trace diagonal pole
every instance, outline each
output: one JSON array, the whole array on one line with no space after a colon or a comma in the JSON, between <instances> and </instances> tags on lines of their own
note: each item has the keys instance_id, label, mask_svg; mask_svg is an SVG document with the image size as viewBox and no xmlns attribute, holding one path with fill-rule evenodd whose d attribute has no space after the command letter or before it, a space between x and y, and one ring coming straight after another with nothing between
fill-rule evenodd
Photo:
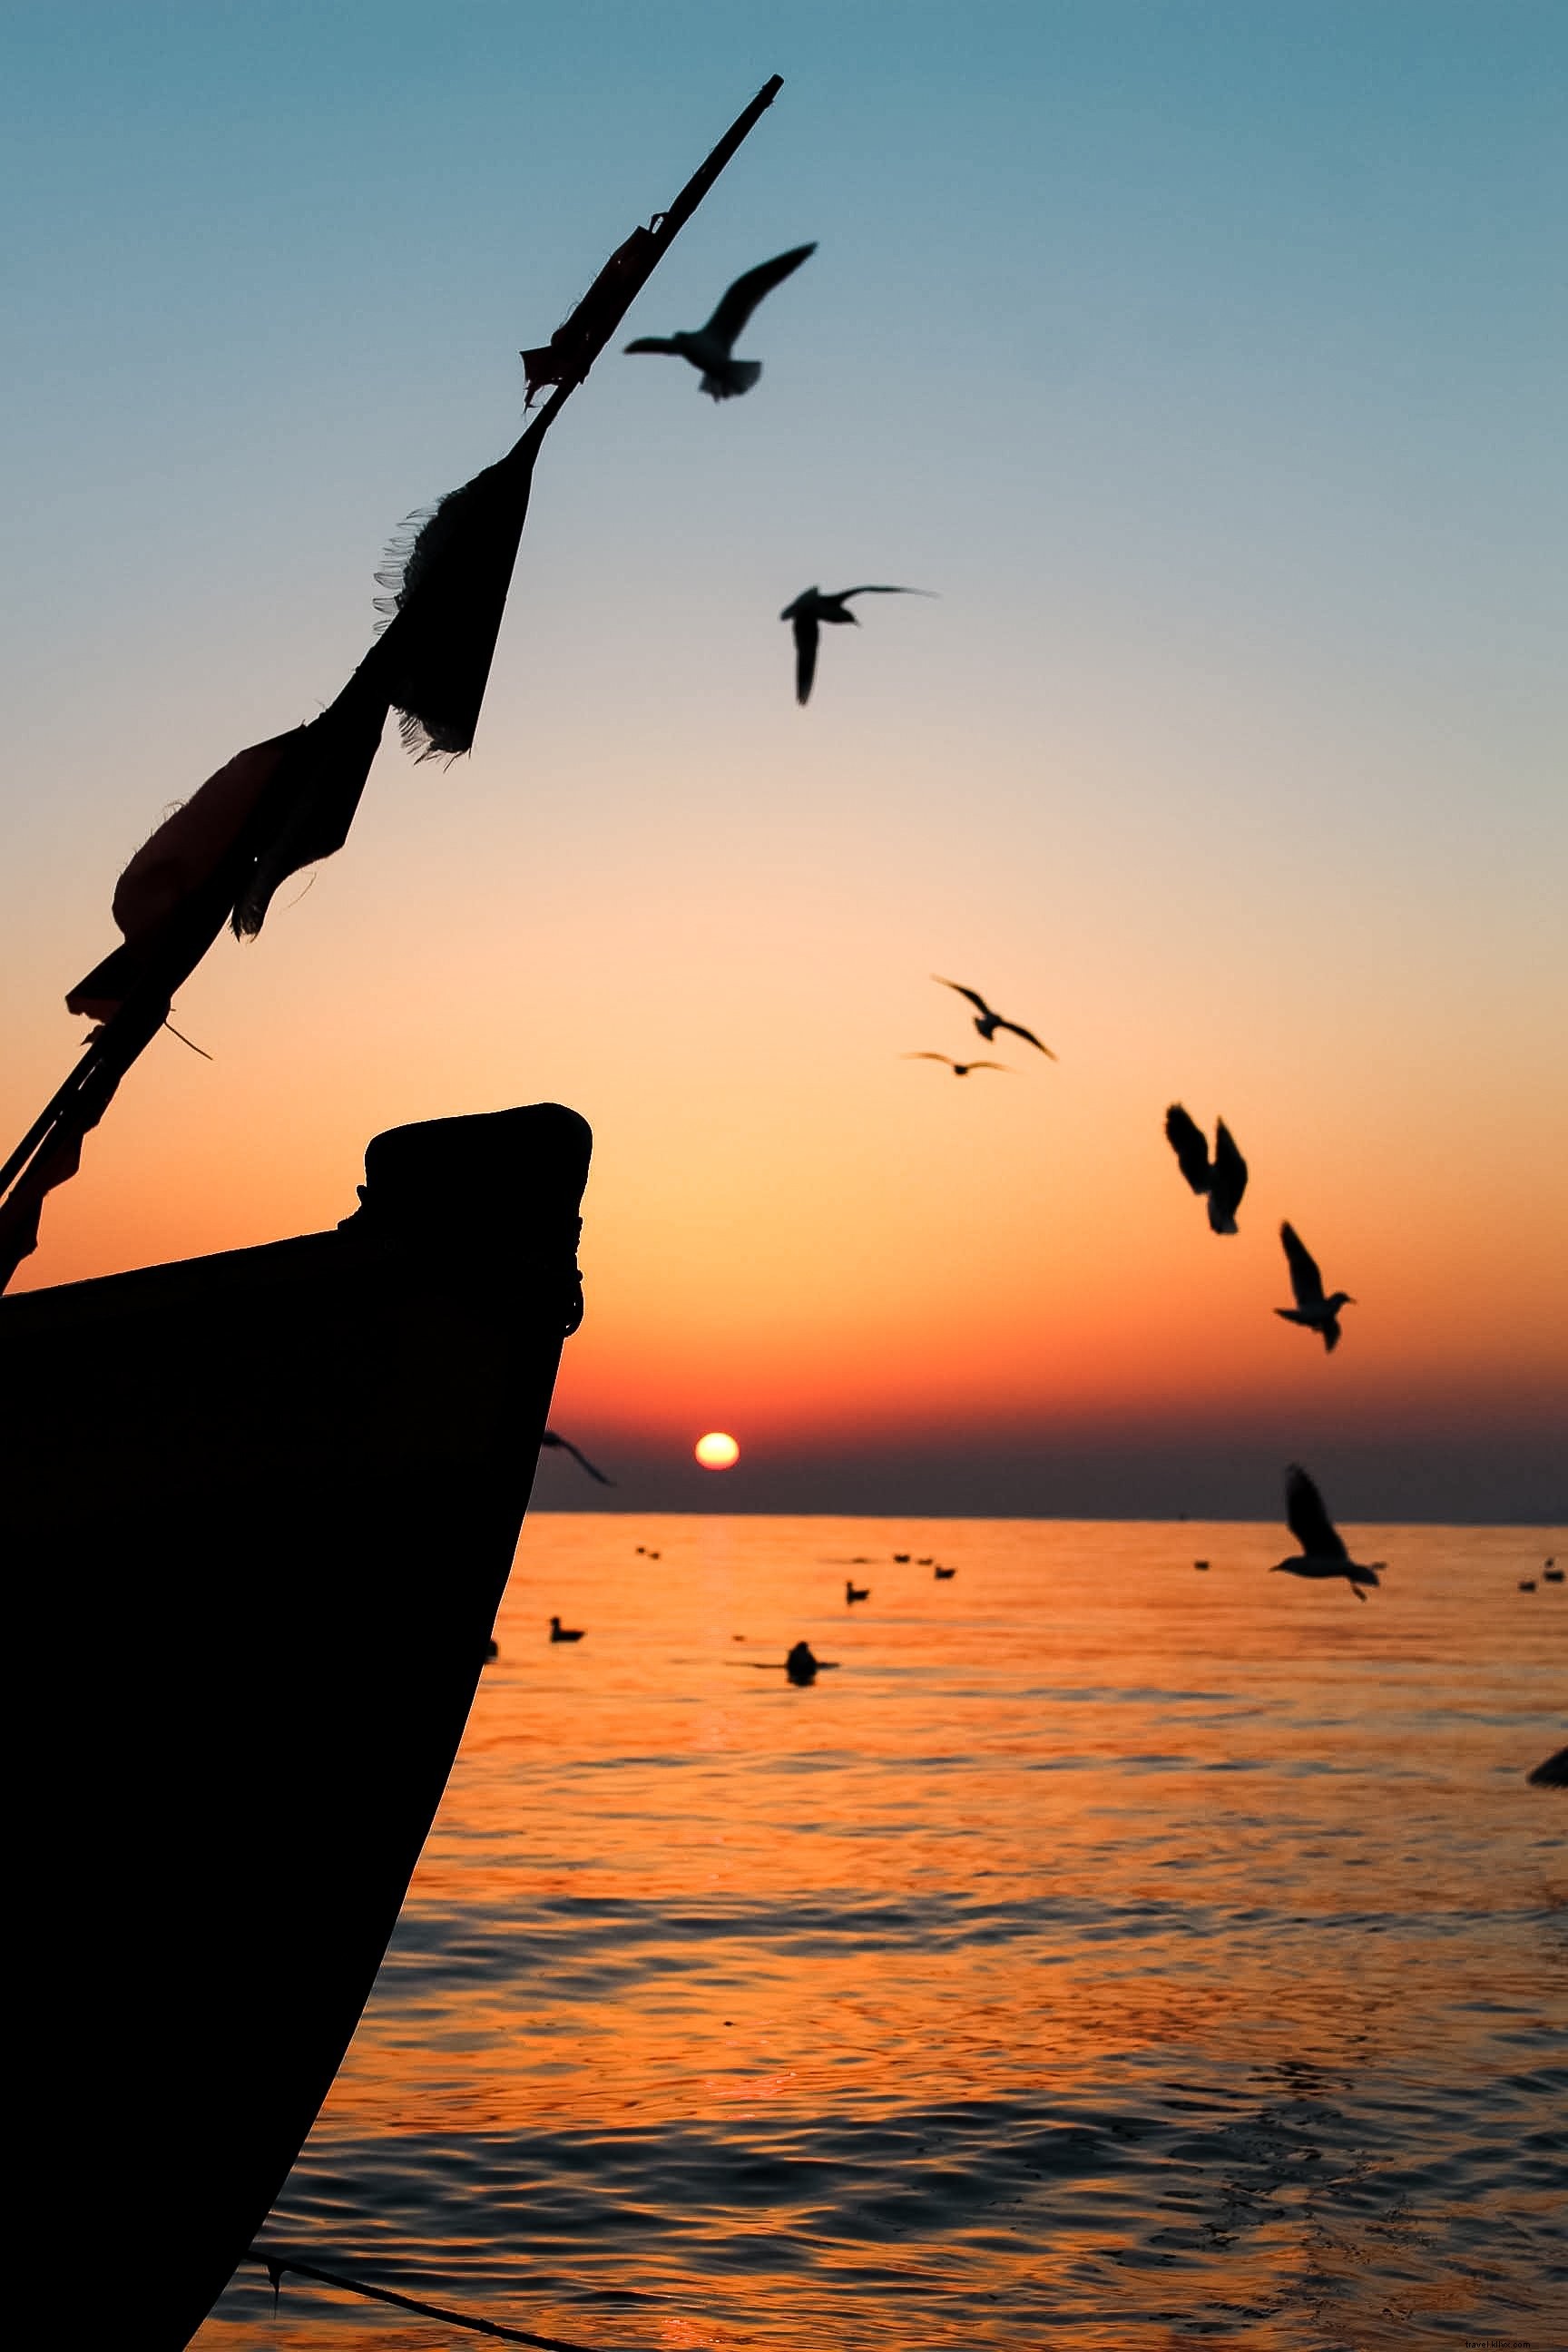
<instances>
[{"instance_id":1,"label":"diagonal pole","mask_svg":"<svg viewBox=\"0 0 1568 2352\"><path fill-rule=\"evenodd\" d=\"M235 910L265 844L289 812L276 794L266 793L225 857L166 924L145 969L120 1004L89 1040L77 1066L0 1170L0 1292L35 1245L44 1197L76 1173L84 1138L104 1115L121 1079L168 1018L174 993L198 965ZM665 211L625 241L546 346L524 353L531 390L553 384L550 398L500 464L527 470L566 401L585 377L664 255L784 85L776 74L760 89ZM374 646L328 712L312 725L361 722L398 649L401 612ZM298 772L291 790L305 793L313 781L308 766Z\"/></svg>"}]
</instances>

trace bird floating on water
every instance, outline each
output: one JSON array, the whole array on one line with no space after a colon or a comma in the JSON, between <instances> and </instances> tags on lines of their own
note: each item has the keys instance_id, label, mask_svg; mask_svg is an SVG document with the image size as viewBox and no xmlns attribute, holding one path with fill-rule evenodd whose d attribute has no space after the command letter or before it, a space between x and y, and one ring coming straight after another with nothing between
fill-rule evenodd
<instances>
[{"instance_id":1,"label":"bird floating on water","mask_svg":"<svg viewBox=\"0 0 1568 2352\"><path fill-rule=\"evenodd\" d=\"M1205 1135L1180 1103L1169 1106L1163 1128L1184 1178L1194 1193L1206 1196L1208 1221L1215 1234L1233 1235L1237 1232L1236 1214L1247 1183L1247 1166L1223 1119L1217 1121L1212 1161Z\"/></svg>"},{"instance_id":2,"label":"bird floating on water","mask_svg":"<svg viewBox=\"0 0 1568 2352\"><path fill-rule=\"evenodd\" d=\"M541 1442L543 1447L563 1450L574 1458L586 1474L598 1483L612 1486L616 1483L596 1467L573 1442L550 1429L546 1429Z\"/></svg>"},{"instance_id":3,"label":"bird floating on water","mask_svg":"<svg viewBox=\"0 0 1568 2352\"><path fill-rule=\"evenodd\" d=\"M1561 1584L1564 1580L1564 1571L1555 1566L1555 1556L1549 1556L1544 1561L1542 1572L1544 1581Z\"/></svg>"},{"instance_id":4,"label":"bird floating on water","mask_svg":"<svg viewBox=\"0 0 1568 2352\"><path fill-rule=\"evenodd\" d=\"M934 592L887 584L868 583L837 592L824 592L815 584L802 593L780 613L780 620L792 622L795 656L796 702L803 707L809 701L816 664L821 625L859 625L858 617L847 609L847 599L864 593L910 593L924 596L934 595Z\"/></svg>"},{"instance_id":5,"label":"bird floating on water","mask_svg":"<svg viewBox=\"0 0 1568 2352\"><path fill-rule=\"evenodd\" d=\"M792 1646L784 1662L784 1671L789 1680L798 1686L808 1686L829 1662L819 1661L812 1651L808 1642L802 1640Z\"/></svg>"},{"instance_id":6,"label":"bird floating on water","mask_svg":"<svg viewBox=\"0 0 1568 2352\"><path fill-rule=\"evenodd\" d=\"M1300 1548L1300 1556L1277 1562L1269 1572L1284 1572L1312 1580L1343 1577L1359 1601L1364 1601L1363 1586L1379 1587L1378 1570L1385 1563L1362 1564L1352 1561L1343 1540L1332 1525L1314 1481L1300 1465L1288 1467L1286 1489L1286 1518Z\"/></svg>"},{"instance_id":7,"label":"bird floating on water","mask_svg":"<svg viewBox=\"0 0 1568 2352\"><path fill-rule=\"evenodd\" d=\"M857 1587L852 1580L846 1580L846 1603L850 1604L865 1601L869 1598L870 1588Z\"/></svg>"},{"instance_id":8,"label":"bird floating on water","mask_svg":"<svg viewBox=\"0 0 1568 2352\"><path fill-rule=\"evenodd\" d=\"M929 1059L942 1063L958 1077L966 1077L973 1070L985 1069L1012 1074L1008 1066L984 1059L961 1064L945 1055L931 1051L905 1053L901 1057Z\"/></svg>"},{"instance_id":9,"label":"bird floating on water","mask_svg":"<svg viewBox=\"0 0 1568 2352\"><path fill-rule=\"evenodd\" d=\"M956 1575L957 1571L954 1567L933 1566L933 1580L952 1580Z\"/></svg>"},{"instance_id":10,"label":"bird floating on water","mask_svg":"<svg viewBox=\"0 0 1568 2352\"><path fill-rule=\"evenodd\" d=\"M986 1043L994 1042L998 1028L1015 1034L1050 1058L1058 1058L1032 1031L1003 1016L992 1009L979 992L939 975L931 974L932 980L959 992L976 1009L973 1026Z\"/></svg>"},{"instance_id":11,"label":"bird floating on water","mask_svg":"<svg viewBox=\"0 0 1568 2352\"><path fill-rule=\"evenodd\" d=\"M574 1629L563 1626L558 1615L552 1615L550 1620L550 1639L552 1643L577 1643L584 1638L584 1629Z\"/></svg>"},{"instance_id":12,"label":"bird floating on water","mask_svg":"<svg viewBox=\"0 0 1568 2352\"><path fill-rule=\"evenodd\" d=\"M763 373L761 362L735 360L732 347L761 301L805 261L816 249L814 241L780 255L743 274L729 287L705 325L696 331L679 331L670 337L638 337L624 348L627 354L651 353L680 356L701 372L700 389L717 402L743 394L754 386Z\"/></svg>"},{"instance_id":13,"label":"bird floating on water","mask_svg":"<svg viewBox=\"0 0 1568 2352\"><path fill-rule=\"evenodd\" d=\"M1350 1295L1339 1290L1326 1297L1318 1265L1289 1222L1281 1223L1280 1236L1288 1261L1295 1304L1292 1309L1274 1309L1278 1316L1316 1331L1321 1336L1326 1352L1332 1352L1342 1336L1338 1314L1344 1304L1357 1303Z\"/></svg>"},{"instance_id":14,"label":"bird floating on water","mask_svg":"<svg viewBox=\"0 0 1568 2352\"><path fill-rule=\"evenodd\" d=\"M1518 1590L1521 1592L1534 1592L1537 1589L1536 1579L1521 1579L1518 1583Z\"/></svg>"}]
</instances>

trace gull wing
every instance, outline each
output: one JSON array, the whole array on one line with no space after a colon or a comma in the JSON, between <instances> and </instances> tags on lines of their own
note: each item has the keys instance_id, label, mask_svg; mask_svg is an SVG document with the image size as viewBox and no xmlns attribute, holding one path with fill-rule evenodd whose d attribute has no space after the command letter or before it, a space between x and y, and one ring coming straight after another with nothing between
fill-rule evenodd
<instances>
[{"instance_id":1,"label":"gull wing","mask_svg":"<svg viewBox=\"0 0 1568 2352\"><path fill-rule=\"evenodd\" d=\"M616 1483L594 1465L575 1444L558 1433L547 1429L542 1438L542 1445L567 1452L589 1476L598 1483L612 1486Z\"/></svg>"},{"instance_id":2,"label":"gull wing","mask_svg":"<svg viewBox=\"0 0 1568 2352\"><path fill-rule=\"evenodd\" d=\"M1322 1306L1324 1292L1318 1265L1288 1221L1280 1226L1280 1237L1287 1257L1293 1293L1298 1309L1308 1310Z\"/></svg>"},{"instance_id":3,"label":"gull wing","mask_svg":"<svg viewBox=\"0 0 1568 2352\"><path fill-rule=\"evenodd\" d=\"M809 699L814 680L820 636L819 624L814 616L796 612L792 623L796 658L796 697L798 705L805 706Z\"/></svg>"},{"instance_id":4,"label":"gull wing","mask_svg":"<svg viewBox=\"0 0 1568 2352\"><path fill-rule=\"evenodd\" d=\"M1333 1527L1314 1481L1300 1465L1291 1465L1288 1470L1286 1490L1286 1518L1291 1532L1307 1558L1347 1559L1346 1546Z\"/></svg>"},{"instance_id":5,"label":"gull wing","mask_svg":"<svg viewBox=\"0 0 1568 2352\"><path fill-rule=\"evenodd\" d=\"M1181 1171L1193 1191L1201 1195L1209 1190L1211 1172L1206 1139L1183 1106L1178 1103L1169 1106L1165 1116L1164 1132L1177 1158Z\"/></svg>"},{"instance_id":6,"label":"gull wing","mask_svg":"<svg viewBox=\"0 0 1568 2352\"><path fill-rule=\"evenodd\" d=\"M990 1060L981 1059L970 1063L965 1066L969 1070L986 1069L997 1070L1005 1074L1013 1074L1010 1067Z\"/></svg>"},{"instance_id":7,"label":"gull wing","mask_svg":"<svg viewBox=\"0 0 1568 2352\"><path fill-rule=\"evenodd\" d=\"M1210 1190L1216 1205L1233 1220L1247 1186L1248 1174L1247 1165L1222 1118L1217 1123Z\"/></svg>"},{"instance_id":8,"label":"gull wing","mask_svg":"<svg viewBox=\"0 0 1568 2352\"><path fill-rule=\"evenodd\" d=\"M879 583L863 583L834 593L832 601L842 603L851 597L863 593L909 593L933 598L937 593L916 588Z\"/></svg>"},{"instance_id":9,"label":"gull wing","mask_svg":"<svg viewBox=\"0 0 1568 2352\"><path fill-rule=\"evenodd\" d=\"M1017 1035L1036 1047L1049 1058L1058 1058L1052 1050L1047 1046L1032 1032L1017 1024L1005 1019L999 1019L996 1026Z\"/></svg>"},{"instance_id":10,"label":"gull wing","mask_svg":"<svg viewBox=\"0 0 1568 2352\"><path fill-rule=\"evenodd\" d=\"M991 1009L982 995L973 990L939 975L931 975L933 980L954 990L965 997L984 1017L991 1018Z\"/></svg>"},{"instance_id":11,"label":"gull wing","mask_svg":"<svg viewBox=\"0 0 1568 2352\"><path fill-rule=\"evenodd\" d=\"M936 1060L952 1069L954 1066L951 1056L931 1051L907 1052L901 1058L921 1058ZM999 1066L992 1064L986 1066ZM976 1065L970 1066L980 1066Z\"/></svg>"},{"instance_id":12,"label":"gull wing","mask_svg":"<svg viewBox=\"0 0 1568 2352\"><path fill-rule=\"evenodd\" d=\"M728 346L731 346L763 298L792 274L816 249L815 241L781 255L751 269L734 281L725 292L702 331Z\"/></svg>"}]
</instances>

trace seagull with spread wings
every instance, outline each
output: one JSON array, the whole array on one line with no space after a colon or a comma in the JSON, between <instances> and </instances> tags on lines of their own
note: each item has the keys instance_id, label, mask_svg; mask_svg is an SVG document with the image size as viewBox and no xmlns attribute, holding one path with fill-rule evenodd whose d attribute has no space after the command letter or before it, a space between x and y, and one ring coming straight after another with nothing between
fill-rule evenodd
<instances>
[{"instance_id":1,"label":"seagull with spread wings","mask_svg":"<svg viewBox=\"0 0 1568 2352\"><path fill-rule=\"evenodd\" d=\"M541 1442L542 1447L563 1450L572 1456L588 1475L598 1483L612 1486L616 1483L596 1467L574 1444L553 1431L546 1429Z\"/></svg>"},{"instance_id":2,"label":"seagull with spread wings","mask_svg":"<svg viewBox=\"0 0 1568 2352\"><path fill-rule=\"evenodd\" d=\"M792 622L796 660L796 702L804 707L809 699L815 677L821 625L859 625L857 616L847 609L847 599L864 593L909 593L931 596L934 592L887 584L867 583L837 592L824 592L815 584L804 592L781 612L780 620Z\"/></svg>"},{"instance_id":3,"label":"seagull with spread wings","mask_svg":"<svg viewBox=\"0 0 1568 2352\"><path fill-rule=\"evenodd\" d=\"M906 1053L901 1058L913 1058L929 1059L942 1063L951 1070L955 1076L962 1078L977 1069L995 1070L1011 1075L1010 1067L990 1060L982 1059L967 1063L961 1063L945 1055L931 1051Z\"/></svg>"},{"instance_id":4,"label":"seagull with spread wings","mask_svg":"<svg viewBox=\"0 0 1568 2352\"><path fill-rule=\"evenodd\" d=\"M1215 1234L1233 1235L1237 1232L1236 1214L1247 1182L1247 1166L1223 1119L1217 1122L1212 1161L1205 1135L1180 1103L1169 1106L1163 1128L1184 1178L1194 1193L1206 1196L1208 1221Z\"/></svg>"},{"instance_id":5,"label":"seagull with spread wings","mask_svg":"<svg viewBox=\"0 0 1568 2352\"><path fill-rule=\"evenodd\" d=\"M1276 1563L1269 1572L1284 1572L1315 1580L1343 1577L1359 1601L1364 1601L1363 1586L1378 1587L1381 1563L1359 1564L1351 1559L1344 1542L1331 1523L1316 1485L1307 1472L1298 1465L1290 1465L1287 1471L1286 1516L1288 1524L1300 1549L1300 1555Z\"/></svg>"},{"instance_id":6,"label":"seagull with spread wings","mask_svg":"<svg viewBox=\"0 0 1568 2352\"><path fill-rule=\"evenodd\" d=\"M1274 1309L1278 1316L1321 1333L1327 1352L1332 1352L1342 1336L1338 1314L1344 1305L1358 1302L1342 1290L1326 1297L1318 1265L1288 1221L1281 1224L1280 1236L1288 1261L1295 1304L1291 1309Z\"/></svg>"},{"instance_id":7,"label":"seagull with spread wings","mask_svg":"<svg viewBox=\"0 0 1568 2352\"><path fill-rule=\"evenodd\" d=\"M1048 1058L1058 1058L1033 1032L994 1012L977 991L933 973L932 979L963 995L976 1009L973 1026L986 1043L994 1042L997 1029L1005 1030L1034 1046Z\"/></svg>"},{"instance_id":8,"label":"seagull with spread wings","mask_svg":"<svg viewBox=\"0 0 1568 2352\"><path fill-rule=\"evenodd\" d=\"M680 356L701 372L700 389L716 402L741 395L753 387L763 373L761 362L734 360L732 347L763 299L803 264L816 249L815 241L784 253L749 270L730 286L704 327L692 331L681 331L668 338L642 337L624 347L628 354L654 353Z\"/></svg>"}]
</instances>

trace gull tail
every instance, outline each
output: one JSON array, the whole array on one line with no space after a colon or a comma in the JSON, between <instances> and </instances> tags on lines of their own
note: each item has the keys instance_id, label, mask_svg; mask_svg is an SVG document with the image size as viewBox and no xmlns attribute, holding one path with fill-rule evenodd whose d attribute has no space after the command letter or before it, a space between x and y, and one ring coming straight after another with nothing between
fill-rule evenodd
<instances>
[{"instance_id":1,"label":"gull tail","mask_svg":"<svg viewBox=\"0 0 1568 2352\"><path fill-rule=\"evenodd\" d=\"M710 368L702 377L700 389L716 401L741 395L753 388L763 373L762 362L731 361Z\"/></svg>"}]
</instances>

